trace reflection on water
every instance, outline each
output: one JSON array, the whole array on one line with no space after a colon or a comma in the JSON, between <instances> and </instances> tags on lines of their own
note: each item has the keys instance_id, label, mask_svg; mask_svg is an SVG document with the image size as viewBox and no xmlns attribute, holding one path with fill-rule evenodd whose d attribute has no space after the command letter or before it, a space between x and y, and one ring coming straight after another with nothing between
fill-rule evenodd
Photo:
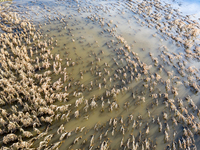
<instances>
[{"instance_id":1,"label":"reflection on water","mask_svg":"<svg viewBox=\"0 0 200 150\"><path fill-rule=\"evenodd\" d=\"M166 4L158 1L55 1L44 1L19 1L8 7L1 6L1 17L2 21L1 32L1 72L0 76L1 106L1 124L0 137L2 149L9 147L15 149L23 148L44 149L164 149L197 149L199 141L199 92L199 24L185 16L180 14L177 10Z\"/></svg>"}]
</instances>

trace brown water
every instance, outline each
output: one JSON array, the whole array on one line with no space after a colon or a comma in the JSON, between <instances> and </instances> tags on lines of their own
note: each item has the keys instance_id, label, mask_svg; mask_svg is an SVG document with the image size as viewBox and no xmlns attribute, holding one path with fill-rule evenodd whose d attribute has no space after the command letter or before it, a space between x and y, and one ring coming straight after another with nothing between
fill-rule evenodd
<instances>
[{"instance_id":1,"label":"brown water","mask_svg":"<svg viewBox=\"0 0 200 150\"><path fill-rule=\"evenodd\" d=\"M63 85L61 89L54 93L68 93L67 100L57 99L53 104L59 106L71 104L69 108L70 112L69 116L69 120L60 118L56 121L55 116L47 134L53 134L52 139L48 143L46 147L50 149L51 144L58 142L61 135L56 133L58 129L63 123L64 131L68 132L72 131L72 135L68 138L63 139L59 149L100 149L102 142L107 140L109 149L134 149L132 136L134 136L139 149L143 148L148 149L146 142L150 143L149 149L166 149L173 148L173 141L177 150L179 147L178 140L190 138L192 142L186 146L192 148L199 146L198 141L199 127L197 132L194 131L192 124L185 123L170 107L174 104L177 110L181 112L181 108L179 106L179 99L183 99L183 108L187 109L189 113L182 113L188 121L191 114L194 116L193 123L199 125L199 119L197 115L199 103L199 92L195 92L192 87L188 86L184 81L188 81L188 77L194 77L193 81L199 84L199 62L194 58L186 59L184 46L177 46L177 42L167 36L154 28L149 28L147 23L142 16L132 12L133 8L132 9L128 3L134 6L141 2L105 1L49 1L38 1L30 3L24 4L18 9L22 11L29 9L28 14L22 14L28 17L33 17L33 22L40 31L43 36L40 40L49 41L50 38L53 42L47 49L51 49L51 54L59 56L59 60L55 58L48 61L52 64L48 70L52 70L51 79L52 84L60 79ZM181 70L177 62L185 63L185 67L194 66L198 69L194 73L189 73L183 69L185 76L182 76L177 72ZM61 72L55 73L53 69L53 63L61 63ZM197 106L196 111L191 108L191 103L185 99L189 95ZM190 129L193 133L195 137L183 135L183 128ZM45 138L41 138L34 141L32 147L35 148L39 147L40 143ZM60 114L61 116L69 112L67 110L63 112L55 111L55 115ZM117 125L109 124L110 119L117 119ZM82 132L78 131L75 133L76 127L86 127ZM45 131L47 125L43 122L40 130ZM75 104L78 99L83 101L75 108ZM173 116L178 122L177 127L172 121ZM169 136L169 141L165 140L165 130ZM34 72L42 75L46 70L43 70ZM75 139L81 136L81 139L77 143L73 143ZM168 91L166 88L166 81L170 81ZM174 95L173 88L177 89L178 95ZM85 108L87 100L89 105L87 112ZM75 111L79 111L79 116L75 118ZM149 70L145 73L144 62ZM169 97L165 98L163 93L168 93ZM91 105L95 101L97 105L92 108ZM163 125L159 133L159 123ZM164 113L167 113L167 118L163 118ZM94 135L94 142L89 142ZM145 132L149 126L149 133ZM63 71L67 76L65 81L65 79ZM119 145L124 138L122 146ZM174 99L171 105L170 99ZM169 129L165 129L168 123ZM169 55L178 57L168 57ZM134 122L136 127L132 127ZM125 128L123 133L121 128ZM173 75L167 75L171 72ZM130 140L130 144L126 143ZM36 54L32 57L35 58Z\"/></svg>"}]
</instances>

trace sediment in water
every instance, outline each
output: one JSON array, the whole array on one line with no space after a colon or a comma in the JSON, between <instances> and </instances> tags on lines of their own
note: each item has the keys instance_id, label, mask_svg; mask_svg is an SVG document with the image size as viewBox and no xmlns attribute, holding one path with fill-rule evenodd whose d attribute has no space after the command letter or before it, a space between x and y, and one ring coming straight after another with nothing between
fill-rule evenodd
<instances>
[{"instance_id":1,"label":"sediment in water","mask_svg":"<svg viewBox=\"0 0 200 150\"><path fill-rule=\"evenodd\" d=\"M1 51L0 56L1 72L0 76L1 104L1 127L0 134L1 148L10 148L17 149L21 148L62 149L122 149L129 148L135 149L192 148L198 148L199 119L198 98L199 94L198 45L198 23L183 16L168 5L164 5L158 1L144 1L140 2L130 1L97 1L88 3L76 1L59 1L48 4L44 1L43 5L38 2L27 3L27 9L22 3L20 8L15 8L15 5L1 5ZM41 15L46 18L38 23L38 18L32 14ZM34 16L34 20L28 20L29 15ZM26 14L18 13L19 9ZM58 8L51 9L54 5Z\"/></svg>"}]
</instances>

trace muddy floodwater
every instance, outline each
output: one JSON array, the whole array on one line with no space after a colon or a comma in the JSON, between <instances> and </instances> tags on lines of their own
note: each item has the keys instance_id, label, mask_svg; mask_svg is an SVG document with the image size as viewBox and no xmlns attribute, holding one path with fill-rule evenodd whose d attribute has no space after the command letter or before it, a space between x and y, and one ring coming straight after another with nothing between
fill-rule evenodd
<instances>
[{"instance_id":1,"label":"muddy floodwater","mask_svg":"<svg viewBox=\"0 0 200 150\"><path fill-rule=\"evenodd\" d=\"M0 126L0 149L5 150L27 149L48 150L58 149L62 150L71 149L95 150L130 149L134 150L189 149L196 150L200 149L200 69L200 28L198 15L189 15L177 8L181 3L174 1L174 5L160 0L74 0L38 0L28 1L18 0L14 1L0 1Z\"/></svg>"}]
</instances>

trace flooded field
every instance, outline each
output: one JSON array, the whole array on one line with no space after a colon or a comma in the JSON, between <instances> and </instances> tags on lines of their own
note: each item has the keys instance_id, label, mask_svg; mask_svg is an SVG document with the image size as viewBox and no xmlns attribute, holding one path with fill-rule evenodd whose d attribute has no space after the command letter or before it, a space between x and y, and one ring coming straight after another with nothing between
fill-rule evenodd
<instances>
[{"instance_id":1,"label":"flooded field","mask_svg":"<svg viewBox=\"0 0 200 150\"><path fill-rule=\"evenodd\" d=\"M155 0L122 1L118 0L95 0L91 1L83 0L36 0L23 2L25 1L12 1L0 2L0 87L0 149L40 149L49 150L58 149L62 150L71 149L98 149L102 150L115 149L151 150L156 149L192 149L197 150L200 145L200 119L200 111L199 107L200 101L200 39L199 35L200 31L199 20L183 14L169 4Z\"/></svg>"}]
</instances>

